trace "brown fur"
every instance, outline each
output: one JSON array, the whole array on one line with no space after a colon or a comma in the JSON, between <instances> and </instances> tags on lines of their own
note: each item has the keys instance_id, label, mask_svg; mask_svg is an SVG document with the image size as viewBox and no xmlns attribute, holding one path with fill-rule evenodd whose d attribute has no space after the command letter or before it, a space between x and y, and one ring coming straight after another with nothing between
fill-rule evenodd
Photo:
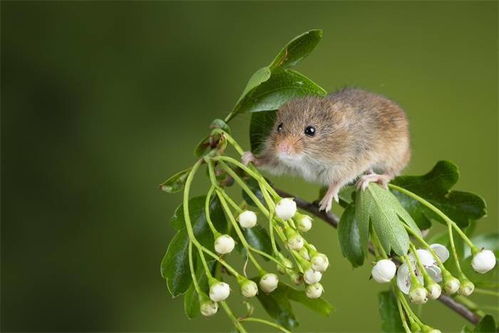
<instances>
[{"instance_id":1,"label":"brown fur","mask_svg":"<svg viewBox=\"0 0 499 333\"><path fill-rule=\"evenodd\" d=\"M370 170L385 175L389 180L399 174L409 161L410 155L408 122L405 113L398 104L382 96L359 89L346 88L326 97L308 97L290 101L278 110L274 128L267 139L263 153L253 160L257 166L262 166L277 173L295 173L309 180L336 187L333 192ZM311 168L311 170L299 171L292 165L285 165L277 156L277 146L284 141L290 144L294 153L303 155L303 166L298 164L298 168ZM303 133L306 126L315 126L317 135L309 137ZM281 122L283 127L281 133L276 130Z\"/></svg>"}]
</instances>

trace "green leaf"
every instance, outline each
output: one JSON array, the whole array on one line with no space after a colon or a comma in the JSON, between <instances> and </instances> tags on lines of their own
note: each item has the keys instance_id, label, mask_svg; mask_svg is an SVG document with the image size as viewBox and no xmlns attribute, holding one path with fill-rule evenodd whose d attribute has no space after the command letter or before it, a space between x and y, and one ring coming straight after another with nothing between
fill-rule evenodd
<instances>
[{"instance_id":1,"label":"green leaf","mask_svg":"<svg viewBox=\"0 0 499 333\"><path fill-rule=\"evenodd\" d=\"M469 225L470 221L477 220L486 215L486 205L484 200L479 196L470 192L452 191L451 189L459 179L459 172L456 165L448 161L439 161L427 174L420 176L403 176L395 178L392 183L408 190L427 200L441 210L461 227L465 227ZM402 198L401 202L408 210L420 226L428 226L431 219L444 223L441 218L418 202L401 193L396 193L397 197Z\"/></svg>"},{"instance_id":2,"label":"green leaf","mask_svg":"<svg viewBox=\"0 0 499 333\"><path fill-rule=\"evenodd\" d=\"M252 228L242 228L242 231L248 243L253 247L268 254L272 254L272 250L271 241L266 229L263 228L259 225L257 225ZM269 260L268 259L264 257L265 260Z\"/></svg>"},{"instance_id":3,"label":"green leaf","mask_svg":"<svg viewBox=\"0 0 499 333\"><path fill-rule=\"evenodd\" d=\"M213 236L206 221L205 210L206 195L194 197L189 200L189 205L191 221L196 238L205 246L211 248L213 245ZM226 218L218 197L214 196L211 198L210 209L210 214L212 222L217 230L222 233L226 232L228 226ZM185 225L183 204L180 204L175 211L175 212L170 221L170 222L175 229L180 230L185 229Z\"/></svg>"},{"instance_id":4,"label":"green leaf","mask_svg":"<svg viewBox=\"0 0 499 333\"><path fill-rule=\"evenodd\" d=\"M286 294L286 288L280 288L283 284L280 282L278 288L269 294L261 292L257 293L257 297L265 311L269 314L270 317L274 319L277 323L290 330L298 326L298 323L296 319L290 302Z\"/></svg>"},{"instance_id":5,"label":"green leaf","mask_svg":"<svg viewBox=\"0 0 499 333\"><path fill-rule=\"evenodd\" d=\"M279 109L282 105L291 100L300 97L313 95L318 96L326 96L326 91L315 83L305 76L295 71L289 70L277 70L273 72L270 78L246 94L246 95L238 104L235 109L235 113L268 111Z\"/></svg>"},{"instance_id":6,"label":"green leaf","mask_svg":"<svg viewBox=\"0 0 499 333\"><path fill-rule=\"evenodd\" d=\"M333 306L329 302L322 298L312 299L307 297L305 291L298 290L286 284L282 283L279 288L283 288L288 298L293 301L300 303L305 306L311 310L320 314L324 316L329 316L333 310Z\"/></svg>"},{"instance_id":7,"label":"green leaf","mask_svg":"<svg viewBox=\"0 0 499 333\"><path fill-rule=\"evenodd\" d=\"M184 310L186 315L189 319L193 319L200 314L200 309L199 296L195 289L194 284L191 284L190 288L187 291L184 296ZM196 266L196 275L199 287L204 293L209 294L209 289L208 280L201 262L199 259ZM214 260L208 260L208 265L213 275L216 268L217 262Z\"/></svg>"},{"instance_id":8,"label":"green leaf","mask_svg":"<svg viewBox=\"0 0 499 333\"><path fill-rule=\"evenodd\" d=\"M492 333L497 332L494 318L490 315L485 315L476 326L474 332L479 333Z\"/></svg>"},{"instance_id":9,"label":"green leaf","mask_svg":"<svg viewBox=\"0 0 499 333\"><path fill-rule=\"evenodd\" d=\"M395 190L391 191L397 198L406 211L411 215L415 222L421 230L429 229L432 226L430 216L433 214L428 209L419 203L419 202L404 194Z\"/></svg>"},{"instance_id":10,"label":"green leaf","mask_svg":"<svg viewBox=\"0 0 499 333\"><path fill-rule=\"evenodd\" d=\"M299 325L295 318L290 300L297 302L322 315L327 316L332 312L333 308L324 298L314 299L307 298L304 291L298 290L284 283L280 282L278 288L270 294L266 294L261 292L256 295L267 313L281 325L288 329L296 328ZM259 279L252 279L256 281Z\"/></svg>"},{"instance_id":11,"label":"green leaf","mask_svg":"<svg viewBox=\"0 0 499 333\"><path fill-rule=\"evenodd\" d=\"M210 125L210 128L213 129L217 128L221 129L226 132L230 134L231 132L230 126L223 120L219 119L214 119Z\"/></svg>"},{"instance_id":12,"label":"green leaf","mask_svg":"<svg viewBox=\"0 0 499 333\"><path fill-rule=\"evenodd\" d=\"M473 333L473 330L467 326L465 326L461 329L461 333Z\"/></svg>"},{"instance_id":13,"label":"green leaf","mask_svg":"<svg viewBox=\"0 0 499 333\"><path fill-rule=\"evenodd\" d=\"M264 197L259 185L258 181L251 177L245 179L246 184L259 200L261 202L265 205L266 205ZM256 204L246 192L246 191L242 190L242 196L248 205L255 207L257 207Z\"/></svg>"},{"instance_id":14,"label":"green leaf","mask_svg":"<svg viewBox=\"0 0 499 333\"><path fill-rule=\"evenodd\" d=\"M197 157L201 157L209 153L212 149L212 144L213 140L211 135L208 135L198 143L194 151L195 156Z\"/></svg>"},{"instance_id":15,"label":"green leaf","mask_svg":"<svg viewBox=\"0 0 499 333\"><path fill-rule=\"evenodd\" d=\"M326 96L326 91L309 79L301 74L289 69L311 53L322 38L322 30L310 30L296 37L285 45L269 66L262 67L252 75L245 87L234 108L226 120L228 121L239 113L276 110L283 104L291 99L302 96L311 95Z\"/></svg>"},{"instance_id":16,"label":"green leaf","mask_svg":"<svg viewBox=\"0 0 499 333\"><path fill-rule=\"evenodd\" d=\"M185 227L183 208L181 204L176 210L174 215L171 220L172 224L178 231L171 241L161 263L161 275L166 280L169 291L175 297L186 292L192 282L188 260L188 247L189 239ZM206 221L205 210L205 204L206 196L200 196L189 199L189 207L191 222L195 237L203 245L209 248L213 248L213 235ZM217 198L213 197L210 204L210 214L213 222L218 231L222 232L226 232L227 228L227 224L223 210ZM196 259L196 254L194 251L192 259Z\"/></svg>"},{"instance_id":17,"label":"green leaf","mask_svg":"<svg viewBox=\"0 0 499 333\"><path fill-rule=\"evenodd\" d=\"M195 289L194 284L191 284L191 285L187 291L184 296L184 311L186 315L189 319L192 319L200 315L200 308L199 297Z\"/></svg>"},{"instance_id":18,"label":"green leaf","mask_svg":"<svg viewBox=\"0 0 499 333\"><path fill-rule=\"evenodd\" d=\"M343 256L349 260L353 267L357 267L363 264L365 255L362 248L359 231L359 227L356 219L355 218L355 210L354 206L350 205L344 211L341 217L340 222L338 228L338 235L341 249Z\"/></svg>"},{"instance_id":19,"label":"green leaf","mask_svg":"<svg viewBox=\"0 0 499 333\"><path fill-rule=\"evenodd\" d=\"M184 230L180 230L175 235L171 241L161 263L161 275L166 281L167 287L172 296L176 297L186 292L192 283L192 279L190 273L188 255L188 246L189 240L187 234Z\"/></svg>"},{"instance_id":20,"label":"green leaf","mask_svg":"<svg viewBox=\"0 0 499 333\"><path fill-rule=\"evenodd\" d=\"M322 30L310 30L296 37L287 44L279 53L273 61L270 66L271 68L284 67L290 67L295 65L310 54L320 41L322 38L323 33Z\"/></svg>"},{"instance_id":21,"label":"green leaf","mask_svg":"<svg viewBox=\"0 0 499 333\"><path fill-rule=\"evenodd\" d=\"M250 129L250 139L251 151L256 154L262 151L266 139L273 129L276 117L276 113L275 109L270 111L262 112L256 112L251 114Z\"/></svg>"},{"instance_id":22,"label":"green leaf","mask_svg":"<svg viewBox=\"0 0 499 333\"><path fill-rule=\"evenodd\" d=\"M190 168L183 170L173 175L160 185L160 189L168 193L175 193L180 191L183 190L186 181L191 168Z\"/></svg>"},{"instance_id":23,"label":"green leaf","mask_svg":"<svg viewBox=\"0 0 499 333\"><path fill-rule=\"evenodd\" d=\"M366 190L357 192L357 197L355 207L355 217L359 225L360 243L365 253L367 245L370 222L371 223L385 251L389 253L393 250L396 254L401 255L406 254L409 246L409 238L407 232L404 227L404 223L416 233L420 233L419 229L409 214L404 209L394 195L389 191L382 188L376 184L370 184Z\"/></svg>"},{"instance_id":24,"label":"green leaf","mask_svg":"<svg viewBox=\"0 0 499 333\"><path fill-rule=\"evenodd\" d=\"M379 310L380 315L382 323L382 331L387 333L400 332L405 332L404 328L403 328L399 310L397 304L396 298L392 291L383 291L378 294Z\"/></svg>"},{"instance_id":25,"label":"green leaf","mask_svg":"<svg viewBox=\"0 0 499 333\"><path fill-rule=\"evenodd\" d=\"M471 238L472 243L479 248L489 249L489 250L493 251L496 257L499 257L499 232L493 232L491 233L481 234ZM466 247L464 256L467 257L471 255L471 251L469 247Z\"/></svg>"},{"instance_id":26,"label":"green leaf","mask_svg":"<svg viewBox=\"0 0 499 333\"><path fill-rule=\"evenodd\" d=\"M265 66L256 71L250 78L245 87L236 105L245 97L247 93L269 79L271 75L271 69L267 66Z\"/></svg>"}]
</instances>

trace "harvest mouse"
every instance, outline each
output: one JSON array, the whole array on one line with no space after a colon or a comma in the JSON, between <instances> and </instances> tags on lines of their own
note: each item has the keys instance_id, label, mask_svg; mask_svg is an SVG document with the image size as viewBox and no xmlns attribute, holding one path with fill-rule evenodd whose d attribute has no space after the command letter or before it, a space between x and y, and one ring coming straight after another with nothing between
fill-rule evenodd
<instances>
[{"instance_id":1,"label":"harvest mouse","mask_svg":"<svg viewBox=\"0 0 499 333\"><path fill-rule=\"evenodd\" d=\"M266 140L261 153L255 156L250 151L243 154L242 161L246 164L252 162L256 166L277 175L287 173L297 175L308 181L328 186L328 190L320 202L320 210L331 211L332 199L339 202L338 193L342 187L358 178L357 187L365 190L370 182L375 182L385 186L406 166L410 158L408 121L402 108L394 102L382 96L359 89L347 88L323 97L307 97L293 100L285 104L278 110L274 126Z\"/></svg>"}]
</instances>

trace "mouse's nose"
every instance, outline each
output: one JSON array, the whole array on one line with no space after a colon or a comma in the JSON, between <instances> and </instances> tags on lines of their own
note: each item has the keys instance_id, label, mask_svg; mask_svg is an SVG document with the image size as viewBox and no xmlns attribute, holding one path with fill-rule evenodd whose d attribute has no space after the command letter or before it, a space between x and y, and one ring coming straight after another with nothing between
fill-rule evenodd
<instances>
[{"instance_id":1,"label":"mouse's nose","mask_svg":"<svg viewBox=\"0 0 499 333\"><path fill-rule=\"evenodd\" d=\"M278 152L281 153L290 154L292 151L292 147L290 143L286 141L283 141L278 144Z\"/></svg>"}]
</instances>

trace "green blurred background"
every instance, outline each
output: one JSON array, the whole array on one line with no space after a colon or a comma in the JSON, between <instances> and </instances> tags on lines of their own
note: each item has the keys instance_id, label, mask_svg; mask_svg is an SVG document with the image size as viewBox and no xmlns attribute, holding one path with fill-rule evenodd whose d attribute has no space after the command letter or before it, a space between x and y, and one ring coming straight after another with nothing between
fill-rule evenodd
<instances>
[{"instance_id":1,"label":"green blurred background","mask_svg":"<svg viewBox=\"0 0 499 333\"><path fill-rule=\"evenodd\" d=\"M2 95L2 282L2 331L227 331L231 328L224 315L189 321L184 317L182 299L172 300L159 273L159 263L174 232L167 223L181 196L161 193L156 186L168 176L193 162L192 149L205 134L212 119L224 116L232 107L252 72L270 61L282 45L295 35L311 28L324 28L324 39L314 52L298 69L330 91L346 85L359 86L389 96L405 107L411 121L414 156L405 173L419 174L428 171L438 159L449 159L460 165L461 177L457 188L482 194L489 204L489 216L479 223L479 232L498 229L497 44L497 2L81 2L1 2ZM322 318L297 305L300 331L346 332L379 331L376 291L384 288L369 280L369 266L354 270L340 255L336 232L318 221L310 236L332 259L332 268L325 278L326 296L338 309L330 318ZM423 319L445 331L458 331L465 321L436 302L424 306ZM281 187L313 200L317 187L282 177L276 181ZM243 115L233 122L234 135L247 147L249 116Z\"/></svg>"}]
</instances>

